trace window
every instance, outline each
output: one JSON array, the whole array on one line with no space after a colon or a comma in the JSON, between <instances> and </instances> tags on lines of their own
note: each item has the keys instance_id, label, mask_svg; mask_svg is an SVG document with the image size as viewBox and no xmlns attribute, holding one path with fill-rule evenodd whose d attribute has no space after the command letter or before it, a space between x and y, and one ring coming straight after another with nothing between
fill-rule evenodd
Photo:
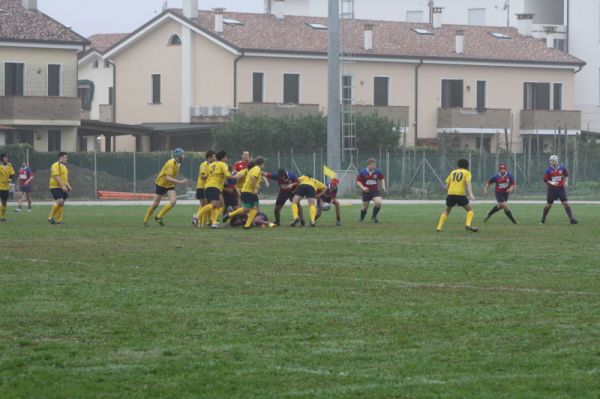
<instances>
[{"instance_id":1,"label":"window","mask_svg":"<svg viewBox=\"0 0 600 399\"><path fill-rule=\"evenodd\" d=\"M525 82L524 85L524 110L550 110L550 83L537 83Z\"/></svg>"},{"instance_id":2,"label":"window","mask_svg":"<svg viewBox=\"0 0 600 399\"><path fill-rule=\"evenodd\" d=\"M109 87L108 90L108 103L109 105L113 105L114 100L113 95L114 97L114 89L113 87Z\"/></svg>"},{"instance_id":3,"label":"window","mask_svg":"<svg viewBox=\"0 0 600 399\"><path fill-rule=\"evenodd\" d=\"M351 105L353 102L353 77L349 75L344 75L342 78L342 103L346 105Z\"/></svg>"},{"instance_id":4,"label":"window","mask_svg":"<svg viewBox=\"0 0 600 399\"><path fill-rule=\"evenodd\" d=\"M99 67L99 60L97 59L96 58L93 62L92 67L95 69Z\"/></svg>"},{"instance_id":5,"label":"window","mask_svg":"<svg viewBox=\"0 0 600 399\"><path fill-rule=\"evenodd\" d=\"M183 44L182 43L180 37L176 34L174 34L169 38L168 45L170 46L174 46Z\"/></svg>"},{"instance_id":6,"label":"window","mask_svg":"<svg viewBox=\"0 0 600 399\"><path fill-rule=\"evenodd\" d=\"M284 74L284 89L283 102L287 104L299 104L299 88L300 74Z\"/></svg>"},{"instance_id":7,"label":"window","mask_svg":"<svg viewBox=\"0 0 600 399\"><path fill-rule=\"evenodd\" d=\"M482 137L476 137L476 150L481 151L483 146L483 151L487 153L491 153L491 139L490 137L486 137L480 138Z\"/></svg>"},{"instance_id":8,"label":"window","mask_svg":"<svg viewBox=\"0 0 600 399\"><path fill-rule=\"evenodd\" d=\"M57 152L61 151L61 131L59 130L48 130L48 152Z\"/></svg>"},{"instance_id":9,"label":"window","mask_svg":"<svg viewBox=\"0 0 600 399\"><path fill-rule=\"evenodd\" d=\"M430 31L426 29L414 28L412 28L413 31L420 35L432 35L434 34Z\"/></svg>"},{"instance_id":10,"label":"window","mask_svg":"<svg viewBox=\"0 0 600 399\"><path fill-rule=\"evenodd\" d=\"M424 12L422 11L407 11L406 16L406 22L419 23L425 22L424 21Z\"/></svg>"},{"instance_id":11,"label":"window","mask_svg":"<svg viewBox=\"0 0 600 399\"><path fill-rule=\"evenodd\" d=\"M88 150L87 146L88 144L88 137L86 136L80 136L79 139L79 151L82 152L87 152Z\"/></svg>"},{"instance_id":12,"label":"window","mask_svg":"<svg viewBox=\"0 0 600 399\"><path fill-rule=\"evenodd\" d=\"M24 96L24 63L5 63L5 96Z\"/></svg>"},{"instance_id":13,"label":"window","mask_svg":"<svg viewBox=\"0 0 600 399\"><path fill-rule=\"evenodd\" d=\"M484 8L473 8L468 10L468 19L469 25L474 26L485 26L486 18L486 9Z\"/></svg>"},{"instance_id":14,"label":"window","mask_svg":"<svg viewBox=\"0 0 600 399\"><path fill-rule=\"evenodd\" d=\"M110 62L109 60L105 60L104 63L104 68L110 68Z\"/></svg>"},{"instance_id":15,"label":"window","mask_svg":"<svg viewBox=\"0 0 600 399\"><path fill-rule=\"evenodd\" d=\"M485 81L477 81L477 109L480 110L485 110L487 107L486 99L487 95L487 82Z\"/></svg>"},{"instance_id":16,"label":"window","mask_svg":"<svg viewBox=\"0 0 600 399\"><path fill-rule=\"evenodd\" d=\"M442 89L441 108L457 108L455 107L463 108L463 97L464 93L463 88L463 80L442 80Z\"/></svg>"},{"instance_id":17,"label":"window","mask_svg":"<svg viewBox=\"0 0 600 399\"><path fill-rule=\"evenodd\" d=\"M155 74L151 75L151 103L154 104L160 104L161 102L161 75L159 74Z\"/></svg>"},{"instance_id":18,"label":"window","mask_svg":"<svg viewBox=\"0 0 600 399\"><path fill-rule=\"evenodd\" d=\"M566 46L566 39L556 39L555 37L554 42L554 48L559 50L565 52L567 51Z\"/></svg>"},{"instance_id":19,"label":"window","mask_svg":"<svg viewBox=\"0 0 600 399\"><path fill-rule=\"evenodd\" d=\"M16 141L16 143L24 144L28 144L32 146L34 145L34 139L33 141L34 134L33 130L29 129L19 129L14 132L14 140L12 141Z\"/></svg>"},{"instance_id":20,"label":"window","mask_svg":"<svg viewBox=\"0 0 600 399\"><path fill-rule=\"evenodd\" d=\"M556 110L562 110L562 83L555 83L553 86L553 109Z\"/></svg>"},{"instance_id":21,"label":"window","mask_svg":"<svg viewBox=\"0 0 600 399\"><path fill-rule=\"evenodd\" d=\"M262 103L264 100L264 73L253 73L253 102L256 103Z\"/></svg>"},{"instance_id":22,"label":"window","mask_svg":"<svg viewBox=\"0 0 600 399\"><path fill-rule=\"evenodd\" d=\"M322 24L318 23L308 23L307 25L313 29L316 30L328 31L328 27Z\"/></svg>"},{"instance_id":23,"label":"window","mask_svg":"<svg viewBox=\"0 0 600 399\"><path fill-rule=\"evenodd\" d=\"M374 106L389 106L389 78L385 77L374 77Z\"/></svg>"},{"instance_id":24,"label":"window","mask_svg":"<svg viewBox=\"0 0 600 399\"><path fill-rule=\"evenodd\" d=\"M61 65L54 65L50 64L52 65L48 65L48 96L60 96L61 78Z\"/></svg>"},{"instance_id":25,"label":"window","mask_svg":"<svg viewBox=\"0 0 600 399\"><path fill-rule=\"evenodd\" d=\"M491 32L490 34L496 38L499 39L504 39L508 40L512 38L511 37L505 34L497 32Z\"/></svg>"},{"instance_id":26,"label":"window","mask_svg":"<svg viewBox=\"0 0 600 399\"><path fill-rule=\"evenodd\" d=\"M223 21L226 25L233 26L240 26L244 24L240 21L235 19L225 18L224 17Z\"/></svg>"}]
</instances>

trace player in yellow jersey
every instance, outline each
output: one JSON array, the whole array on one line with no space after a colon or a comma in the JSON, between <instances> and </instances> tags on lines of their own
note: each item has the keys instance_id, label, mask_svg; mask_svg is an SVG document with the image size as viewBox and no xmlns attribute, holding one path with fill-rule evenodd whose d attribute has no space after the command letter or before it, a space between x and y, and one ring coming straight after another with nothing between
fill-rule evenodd
<instances>
[{"instance_id":1,"label":"player in yellow jersey","mask_svg":"<svg viewBox=\"0 0 600 399\"><path fill-rule=\"evenodd\" d=\"M16 173L12 165L9 161L9 156L5 153L0 156L0 222L6 222L6 215L7 203L9 195L10 184L11 180Z\"/></svg>"},{"instance_id":2,"label":"player in yellow jersey","mask_svg":"<svg viewBox=\"0 0 600 399\"><path fill-rule=\"evenodd\" d=\"M214 151L208 151L205 156L206 160L200 164L197 184L196 197L199 201L200 205L196 214L194 214L192 219L192 223L196 228L200 224L204 225L206 221L204 220L199 220L198 214L200 213L201 208L207 204L205 196L205 190L206 182L208 175L208 168L211 163L215 161L215 155L216 155Z\"/></svg>"},{"instance_id":3,"label":"player in yellow jersey","mask_svg":"<svg viewBox=\"0 0 600 399\"><path fill-rule=\"evenodd\" d=\"M59 152L58 161L54 163L51 167L49 185L50 191L53 198L56 202L52 208L48 220L50 224L63 224L63 215L65 202L71 189L69 182L69 174L67 166L68 158L68 154L65 152Z\"/></svg>"},{"instance_id":4,"label":"player in yellow jersey","mask_svg":"<svg viewBox=\"0 0 600 399\"><path fill-rule=\"evenodd\" d=\"M316 193L327 189L326 185L309 175L303 175L298 178L299 183L293 198L292 201L292 208L293 220L290 226L295 227L300 222L299 213L299 205L302 198L306 197L309 205L310 223L310 227L316 227L317 204Z\"/></svg>"},{"instance_id":5,"label":"player in yellow jersey","mask_svg":"<svg viewBox=\"0 0 600 399\"><path fill-rule=\"evenodd\" d=\"M247 214L246 223L243 229L250 229L254 222L256 216L259 212L259 199L258 195L260 191L260 186L263 179L263 175L262 170L265 164L265 159L262 157L258 157L249 164L246 174L243 186L241 190L241 194L242 208L234 211L226 215L223 220L225 222L229 219L243 214ZM269 227L274 227L274 224L269 224Z\"/></svg>"},{"instance_id":6,"label":"player in yellow jersey","mask_svg":"<svg viewBox=\"0 0 600 399\"><path fill-rule=\"evenodd\" d=\"M211 226L213 228L219 228L218 218L223 205L222 191L226 180L232 176L227 163L228 157L226 151L219 151L216 156L216 161L210 164L208 168L207 179L205 187L205 192L207 203L200 211L197 216L200 219L210 216Z\"/></svg>"},{"instance_id":7,"label":"player in yellow jersey","mask_svg":"<svg viewBox=\"0 0 600 399\"><path fill-rule=\"evenodd\" d=\"M156 209L160 204L162 197L166 194L169 199L169 203L164 206L155 218L155 221L164 227L165 225L163 219L166 214L176 205L176 197L175 184L186 184L188 180L184 179L178 180L177 176L179 172L181 164L184 158L184 149L178 148L173 151L173 157L164 164L156 180L155 179L156 188L154 200L146 212L143 222L143 227L149 227L148 223L150 218Z\"/></svg>"},{"instance_id":8,"label":"player in yellow jersey","mask_svg":"<svg viewBox=\"0 0 600 399\"><path fill-rule=\"evenodd\" d=\"M441 232L446 221L453 207L460 206L464 208L467 212L465 229L473 232L477 232L478 228L472 226L472 222L474 217L474 211L468 200L474 201L475 197L473 193L471 181L472 176L469 170L469 162L463 158L458 161L458 168L450 173L446 180L446 186L447 194L446 204L447 208L441 216L436 231Z\"/></svg>"}]
</instances>

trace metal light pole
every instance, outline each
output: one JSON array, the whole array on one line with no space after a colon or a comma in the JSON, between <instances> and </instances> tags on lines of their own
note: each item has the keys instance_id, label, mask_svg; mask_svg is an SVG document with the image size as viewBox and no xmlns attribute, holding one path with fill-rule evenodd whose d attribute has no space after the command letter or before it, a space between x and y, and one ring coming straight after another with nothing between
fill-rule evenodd
<instances>
[{"instance_id":1,"label":"metal light pole","mask_svg":"<svg viewBox=\"0 0 600 399\"><path fill-rule=\"evenodd\" d=\"M340 13L339 0L329 0L328 25L328 117L327 142L327 165L334 170L341 170L341 103L340 98L341 94L340 87Z\"/></svg>"}]
</instances>

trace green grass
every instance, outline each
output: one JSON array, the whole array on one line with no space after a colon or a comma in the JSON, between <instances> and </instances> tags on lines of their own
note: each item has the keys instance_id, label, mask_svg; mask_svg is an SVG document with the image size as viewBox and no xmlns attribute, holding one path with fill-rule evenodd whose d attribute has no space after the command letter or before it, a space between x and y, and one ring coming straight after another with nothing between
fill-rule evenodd
<instances>
[{"instance_id":1,"label":"green grass","mask_svg":"<svg viewBox=\"0 0 600 399\"><path fill-rule=\"evenodd\" d=\"M463 231L464 211L454 211L443 234L433 232L442 206L388 206L381 212L382 225L356 223L358 208L344 207L344 228L335 228L333 212L327 213L317 229L193 230L189 224L192 207L177 206L166 218L167 228L140 229L144 207L70 207L65 208L65 227L46 224L48 207L37 207L32 214L8 215L10 222L0 225L0 397L5 398L217 398L281 397L458 398L598 398L600 394L600 298L599 225L600 207L575 206L575 214L582 224L570 227L561 208L553 209L547 226L539 226L540 206L513 206L513 212L522 224L514 226L500 213L477 234ZM477 205L478 225L489 206Z\"/></svg>"}]
</instances>

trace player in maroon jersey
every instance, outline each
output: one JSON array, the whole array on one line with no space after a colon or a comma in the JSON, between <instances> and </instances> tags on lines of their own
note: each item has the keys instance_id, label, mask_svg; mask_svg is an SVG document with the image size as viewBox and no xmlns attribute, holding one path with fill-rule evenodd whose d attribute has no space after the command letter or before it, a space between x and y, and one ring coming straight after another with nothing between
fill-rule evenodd
<instances>
[{"instance_id":1,"label":"player in maroon jersey","mask_svg":"<svg viewBox=\"0 0 600 399\"><path fill-rule=\"evenodd\" d=\"M497 203L487 214L484 220L485 224L496 212L503 210L506 216L510 219L513 224L517 224L517 223L508 207L507 203L510 195L516 188L516 179L509 173L505 164L500 164L498 173L496 174L487 181L484 190L484 195L488 195L488 188L493 184L495 184L495 195Z\"/></svg>"},{"instance_id":2,"label":"player in maroon jersey","mask_svg":"<svg viewBox=\"0 0 600 399\"><path fill-rule=\"evenodd\" d=\"M368 160L368 166L362 170L360 172L357 178L357 186L361 189L363 205L361 210L360 221L362 223L368 211L369 205L372 200L374 203L374 207L372 216L372 220L374 223L378 223L378 213L380 212L382 204L382 198L380 192L380 184L383 191L387 193L384 174L377 168L376 161L373 157Z\"/></svg>"},{"instance_id":3,"label":"player in maroon jersey","mask_svg":"<svg viewBox=\"0 0 600 399\"><path fill-rule=\"evenodd\" d=\"M544 209L541 224L545 224L549 212L556 200L560 200L569 219L570 224L576 224L579 222L574 218L572 210L568 201L566 189L568 186L568 180L569 174L567 168L559 163L559 157L553 154L550 158L550 165L546 170L543 179L547 186L547 204Z\"/></svg>"},{"instance_id":4,"label":"player in maroon jersey","mask_svg":"<svg viewBox=\"0 0 600 399\"><path fill-rule=\"evenodd\" d=\"M34 178L33 171L29 167L26 162L23 162L21 167L18 173L17 185L18 189L17 203L17 207L14 212L19 213L22 209L23 198L25 197L27 201L28 205L28 211L31 212L32 208L31 189L32 191L31 183Z\"/></svg>"}]
</instances>

